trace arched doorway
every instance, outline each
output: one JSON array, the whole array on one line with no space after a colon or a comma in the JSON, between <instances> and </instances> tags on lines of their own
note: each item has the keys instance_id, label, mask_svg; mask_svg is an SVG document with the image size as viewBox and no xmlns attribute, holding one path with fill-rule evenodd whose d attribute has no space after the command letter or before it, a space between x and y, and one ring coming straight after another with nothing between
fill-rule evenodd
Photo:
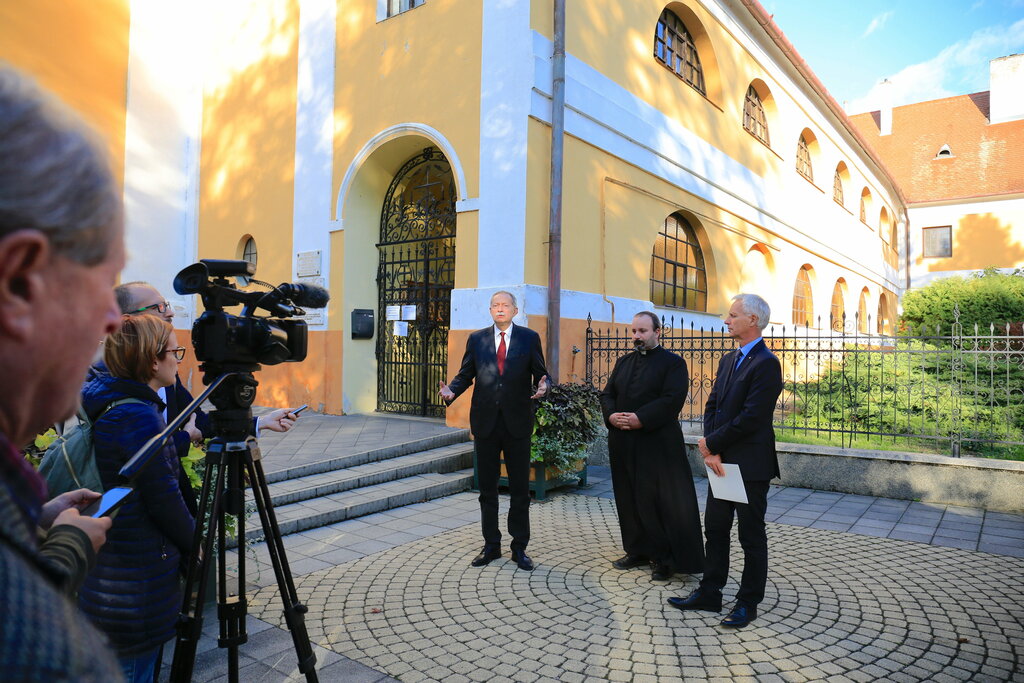
<instances>
[{"instance_id":1,"label":"arched doorway","mask_svg":"<svg viewBox=\"0 0 1024 683\"><path fill-rule=\"evenodd\" d=\"M440 417L444 415L444 406L437 394L438 382L446 379L448 334L450 326L450 293L454 285L455 265L456 202L457 194L452 170L445 156L438 149L428 148L406 162L394 177L386 193L381 215L377 278L378 298L378 324L376 350L378 370L377 410L381 411Z\"/></svg>"}]
</instances>

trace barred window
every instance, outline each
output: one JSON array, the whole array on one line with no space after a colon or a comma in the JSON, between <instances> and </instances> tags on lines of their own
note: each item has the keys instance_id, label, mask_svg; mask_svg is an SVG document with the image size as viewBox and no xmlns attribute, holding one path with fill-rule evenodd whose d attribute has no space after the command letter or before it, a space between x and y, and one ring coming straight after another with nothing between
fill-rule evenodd
<instances>
[{"instance_id":1,"label":"barred window","mask_svg":"<svg viewBox=\"0 0 1024 683\"><path fill-rule=\"evenodd\" d=\"M897 226L895 221L891 221L889 228L889 245L893 250L898 252L899 248L898 241L898 237Z\"/></svg>"},{"instance_id":2,"label":"barred window","mask_svg":"<svg viewBox=\"0 0 1024 683\"><path fill-rule=\"evenodd\" d=\"M687 220L679 214L673 214L666 218L662 231L658 235L653 250L651 266L651 299L655 306L703 311L707 311L707 284L704 258L694 230Z\"/></svg>"},{"instance_id":3,"label":"barred window","mask_svg":"<svg viewBox=\"0 0 1024 683\"><path fill-rule=\"evenodd\" d=\"M844 292L844 281L841 279L836 282L833 292L831 303L831 311L832 329L838 331L842 331L843 329L845 311Z\"/></svg>"},{"instance_id":4,"label":"barred window","mask_svg":"<svg viewBox=\"0 0 1024 683\"><path fill-rule=\"evenodd\" d=\"M867 209L867 203L869 195L866 189L861 193L859 212L859 218L862 222L866 223Z\"/></svg>"},{"instance_id":5,"label":"barred window","mask_svg":"<svg viewBox=\"0 0 1024 683\"><path fill-rule=\"evenodd\" d=\"M387 16L391 17L419 6L423 4L425 0L387 0Z\"/></svg>"},{"instance_id":6,"label":"barred window","mask_svg":"<svg viewBox=\"0 0 1024 683\"><path fill-rule=\"evenodd\" d=\"M813 182L813 173L809 145L805 137L802 133L799 138L796 159L796 168L798 172L808 180Z\"/></svg>"},{"instance_id":7,"label":"barred window","mask_svg":"<svg viewBox=\"0 0 1024 683\"><path fill-rule=\"evenodd\" d=\"M836 202L842 206L844 204L843 183L840 168L837 167L834 178L833 189L833 197Z\"/></svg>"},{"instance_id":8,"label":"barred window","mask_svg":"<svg viewBox=\"0 0 1024 683\"><path fill-rule=\"evenodd\" d=\"M813 311L812 290L809 275L809 266L804 265L798 273L794 289L792 308L792 321L794 325L804 325L808 327L812 327Z\"/></svg>"},{"instance_id":9,"label":"barred window","mask_svg":"<svg viewBox=\"0 0 1024 683\"><path fill-rule=\"evenodd\" d=\"M658 61L699 92L706 95L706 89L700 59L691 35L677 15L670 10L665 9L658 20L654 41L654 55Z\"/></svg>"},{"instance_id":10,"label":"barred window","mask_svg":"<svg viewBox=\"0 0 1024 683\"><path fill-rule=\"evenodd\" d=\"M770 145L769 136L764 107L761 99L754 87L750 85L746 94L744 108L744 116L743 127L755 137L766 145Z\"/></svg>"},{"instance_id":11,"label":"barred window","mask_svg":"<svg viewBox=\"0 0 1024 683\"><path fill-rule=\"evenodd\" d=\"M876 322L876 330L878 334L891 334L891 329L889 315L888 298L886 293L882 292L879 297Z\"/></svg>"},{"instance_id":12,"label":"barred window","mask_svg":"<svg viewBox=\"0 0 1024 683\"><path fill-rule=\"evenodd\" d=\"M928 258L943 258L952 256L951 226L940 226L938 227L926 227L922 229L923 239L923 257Z\"/></svg>"}]
</instances>

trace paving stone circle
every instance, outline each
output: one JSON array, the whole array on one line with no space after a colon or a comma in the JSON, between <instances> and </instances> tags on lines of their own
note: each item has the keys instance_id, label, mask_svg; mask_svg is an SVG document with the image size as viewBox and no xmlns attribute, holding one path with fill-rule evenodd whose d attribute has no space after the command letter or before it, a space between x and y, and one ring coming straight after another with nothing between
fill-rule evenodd
<instances>
[{"instance_id":1,"label":"paving stone circle","mask_svg":"<svg viewBox=\"0 0 1024 683\"><path fill-rule=\"evenodd\" d=\"M519 571L507 556L480 570L468 565L481 546L478 524L468 525L295 579L299 596L310 608L306 618L311 641L404 681L654 681L658 680L911 681L1024 681L1024 560L945 547L780 524L768 524L771 576L758 619L749 627L735 632L718 626L719 614L680 612L664 604L668 596L688 594L698 578L680 574L671 582L653 582L645 569L618 571L609 562L621 554L614 501L577 495L561 495L531 507L533 536L529 551L538 565L534 572ZM250 613L284 627L276 585L251 595ZM743 562L734 536L733 573L738 574ZM736 588L733 580L725 590L727 605Z\"/></svg>"}]
</instances>

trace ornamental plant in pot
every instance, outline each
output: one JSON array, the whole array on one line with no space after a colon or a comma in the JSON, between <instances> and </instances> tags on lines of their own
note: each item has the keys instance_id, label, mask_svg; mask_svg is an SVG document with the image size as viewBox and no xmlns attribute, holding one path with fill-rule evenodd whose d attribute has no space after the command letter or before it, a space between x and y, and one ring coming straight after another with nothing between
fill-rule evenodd
<instances>
[{"instance_id":1,"label":"ornamental plant in pot","mask_svg":"<svg viewBox=\"0 0 1024 683\"><path fill-rule=\"evenodd\" d=\"M603 421L600 407L598 390L589 384L573 383L559 383L551 386L545 396L538 401L531 447L531 462L544 464L545 477L549 480L580 472L585 467L586 451L598 436Z\"/></svg>"}]
</instances>

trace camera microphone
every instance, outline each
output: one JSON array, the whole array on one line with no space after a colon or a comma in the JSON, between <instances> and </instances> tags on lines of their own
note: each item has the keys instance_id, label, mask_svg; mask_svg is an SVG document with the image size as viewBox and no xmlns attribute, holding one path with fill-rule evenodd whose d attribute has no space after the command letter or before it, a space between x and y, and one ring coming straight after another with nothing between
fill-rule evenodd
<instances>
[{"instance_id":1,"label":"camera microphone","mask_svg":"<svg viewBox=\"0 0 1024 683\"><path fill-rule=\"evenodd\" d=\"M330 298L329 292L324 288L316 285L308 284L284 283L277 288L284 296L292 301L297 306L303 308L322 308L326 306Z\"/></svg>"}]
</instances>

